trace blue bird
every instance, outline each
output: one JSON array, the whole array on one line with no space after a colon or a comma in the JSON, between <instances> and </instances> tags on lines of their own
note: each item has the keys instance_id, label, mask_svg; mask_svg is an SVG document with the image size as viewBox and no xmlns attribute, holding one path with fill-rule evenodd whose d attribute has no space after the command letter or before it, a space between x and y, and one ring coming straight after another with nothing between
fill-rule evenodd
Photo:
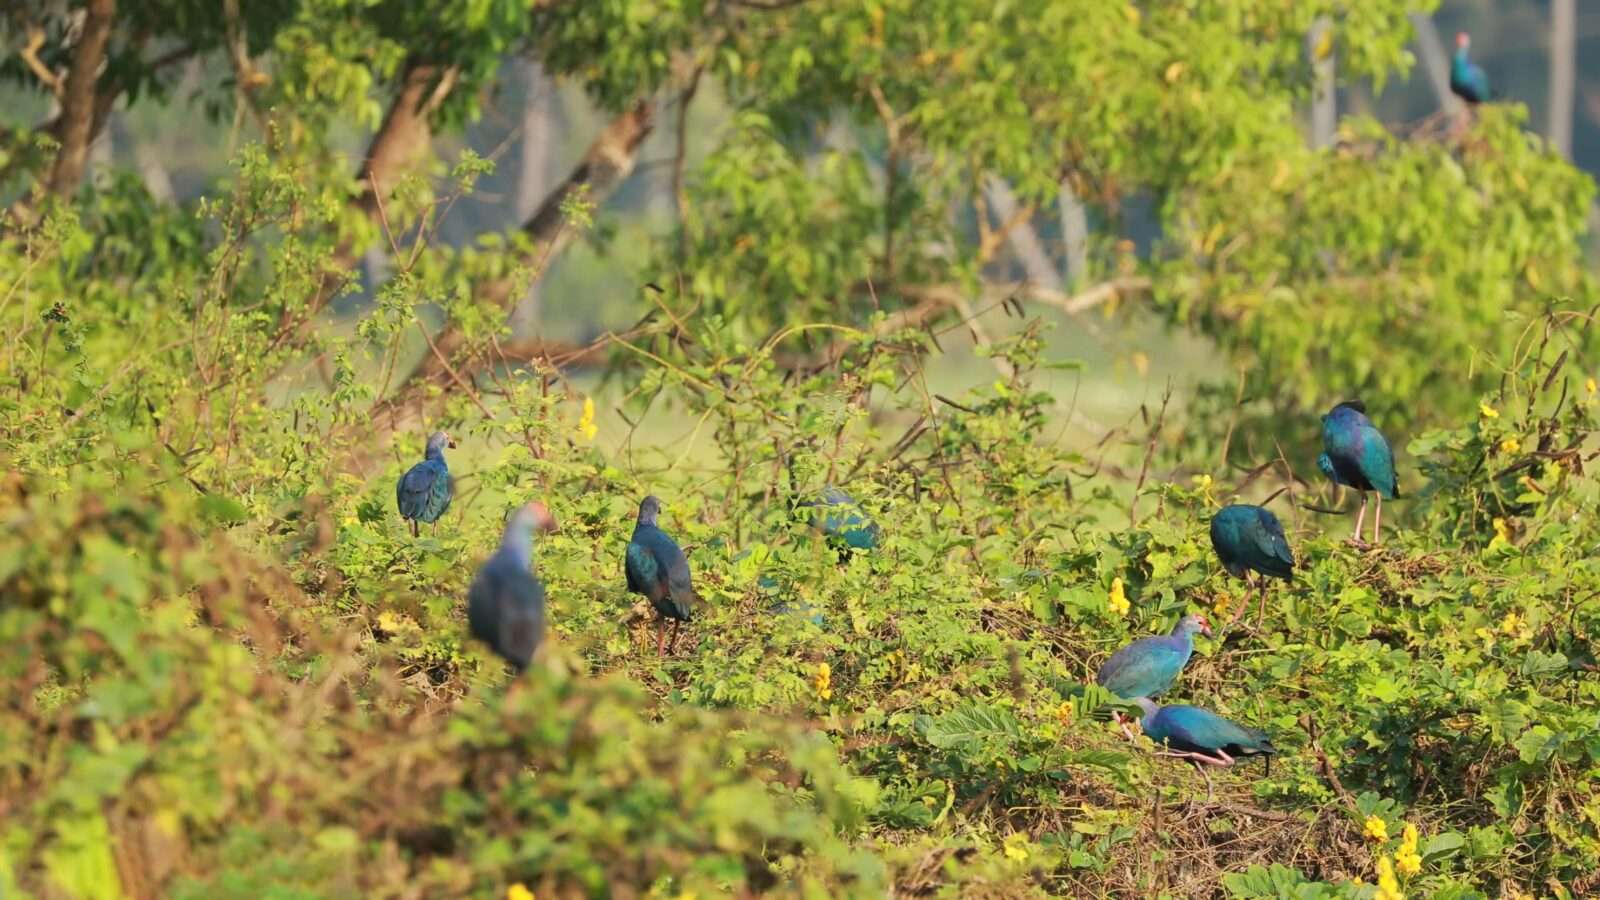
<instances>
[{"instance_id":1,"label":"blue bird","mask_svg":"<svg viewBox=\"0 0 1600 900\"><path fill-rule=\"evenodd\" d=\"M662 505L657 497L647 496L640 505L636 526L626 550L625 571L629 591L644 595L656 611L660 627L658 638L658 655L663 655L666 640L665 621L673 620L672 643L674 647L679 626L692 620L692 607L701 600L693 588L687 559L675 541L656 524Z\"/></svg>"},{"instance_id":2,"label":"blue bird","mask_svg":"<svg viewBox=\"0 0 1600 900\"><path fill-rule=\"evenodd\" d=\"M1456 36L1456 49L1451 62L1449 82L1450 91L1470 106L1475 106L1493 99L1493 95L1486 75L1482 68L1471 62L1469 57L1470 47L1470 36L1465 32L1459 32Z\"/></svg>"},{"instance_id":3,"label":"blue bird","mask_svg":"<svg viewBox=\"0 0 1600 900\"><path fill-rule=\"evenodd\" d=\"M864 514L854 500L839 488L830 485L825 487L821 495L821 501L808 501L807 506L821 507L813 517L812 526L823 532L831 543L847 552L858 552L876 549L881 534L879 526Z\"/></svg>"},{"instance_id":4,"label":"blue bird","mask_svg":"<svg viewBox=\"0 0 1600 900\"><path fill-rule=\"evenodd\" d=\"M1170 635L1146 637L1135 641L1119 649L1102 664L1095 677L1095 683L1123 699L1158 696L1168 690L1175 682L1192 655L1194 634L1198 632L1211 637L1212 632L1204 614L1190 614L1180 620Z\"/></svg>"},{"instance_id":5,"label":"blue bird","mask_svg":"<svg viewBox=\"0 0 1600 900\"><path fill-rule=\"evenodd\" d=\"M1400 497L1392 449L1388 441L1365 414L1365 406L1359 401L1347 401L1337 405L1322 418L1322 433L1325 452L1319 457L1318 466L1335 483L1353 488L1361 493L1362 501L1352 542L1361 544L1361 531L1367 505L1367 492L1376 493L1377 499L1372 543L1378 544L1381 524L1381 502L1383 498L1395 499Z\"/></svg>"},{"instance_id":6,"label":"blue bird","mask_svg":"<svg viewBox=\"0 0 1600 900\"><path fill-rule=\"evenodd\" d=\"M481 566L470 587L468 597L468 620L471 635L485 643L520 673L526 669L543 636L545 628L545 590L533 570L532 544L534 531L553 532L559 527L545 504L535 501L522 506L507 523L499 550Z\"/></svg>"},{"instance_id":7,"label":"blue bird","mask_svg":"<svg viewBox=\"0 0 1600 900\"><path fill-rule=\"evenodd\" d=\"M1166 747L1165 755L1188 759L1193 762L1206 778L1208 802L1211 796L1211 780L1204 766L1232 767L1239 758L1262 756L1269 767L1270 756L1278 752L1266 732L1242 726L1210 711L1190 705L1161 706L1147 698L1139 697L1132 700L1142 709L1141 730L1156 743Z\"/></svg>"},{"instance_id":8,"label":"blue bird","mask_svg":"<svg viewBox=\"0 0 1600 900\"><path fill-rule=\"evenodd\" d=\"M413 537L419 536L419 523L433 523L436 534L438 520L449 508L453 494L453 483L444 458L444 449L457 446L447 433L434 432L427 440L424 460L411 467L398 481L396 487L397 505L402 518L410 521Z\"/></svg>"},{"instance_id":9,"label":"blue bird","mask_svg":"<svg viewBox=\"0 0 1600 900\"><path fill-rule=\"evenodd\" d=\"M1295 562L1280 521L1269 509L1254 505L1236 504L1224 507L1213 516L1209 529L1212 546L1226 571L1235 577L1244 577L1249 585L1252 572L1269 578L1292 579ZM1260 611L1257 622L1265 613L1266 583L1264 578L1260 584ZM1249 604L1245 602L1231 621L1237 621Z\"/></svg>"},{"instance_id":10,"label":"blue bird","mask_svg":"<svg viewBox=\"0 0 1600 900\"><path fill-rule=\"evenodd\" d=\"M1210 636L1212 632L1204 614L1191 614L1182 618L1170 635L1146 637L1132 642L1116 651L1100 668L1096 675L1096 683L1123 699L1158 696L1172 686L1192 655L1194 634L1198 632Z\"/></svg>"}]
</instances>

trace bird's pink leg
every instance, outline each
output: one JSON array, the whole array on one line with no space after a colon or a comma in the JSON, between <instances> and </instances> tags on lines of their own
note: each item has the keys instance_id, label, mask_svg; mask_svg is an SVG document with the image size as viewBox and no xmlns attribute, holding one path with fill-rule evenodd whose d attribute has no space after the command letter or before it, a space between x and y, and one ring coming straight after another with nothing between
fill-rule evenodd
<instances>
[{"instance_id":1,"label":"bird's pink leg","mask_svg":"<svg viewBox=\"0 0 1600 900\"><path fill-rule=\"evenodd\" d=\"M664 656L665 651L666 629L664 620L658 624L658 657Z\"/></svg>"},{"instance_id":2,"label":"bird's pink leg","mask_svg":"<svg viewBox=\"0 0 1600 900\"><path fill-rule=\"evenodd\" d=\"M673 622L671 636L668 647L669 654L674 653L676 642L681 621L675 619Z\"/></svg>"},{"instance_id":3,"label":"bird's pink leg","mask_svg":"<svg viewBox=\"0 0 1600 900\"><path fill-rule=\"evenodd\" d=\"M1362 543L1361 534L1368 503L1368 499L1364 491L1360 494L1362 499L1354 534L1351 542L1358 545Z\"/></svg>"},{"instance_id":4,"label":"bird's pink leg","mask_svg":"<svg viewBox=\"0 0 1600 900\"><path fill-rule=\"evenodd\" d=\"M1120 712L1113 711L1113 716L1123 733L1130 742L1136 742L1136 738L1128 727L1127 720Z\"/></svg>"},{"instance_id":5,"label":"bird's pink leg","mask_svg":"<svg viewBox=\"0 0 1600 900\"><path fill-rule=\"evenodd\" d=\"M1380 539L1379 535L1381 519L1381 506L1382 496L1381 492L1376 492L1376 498L1375 517L1372 541L1374 545L1378 544Z\"/></svg>"}]
</instances>

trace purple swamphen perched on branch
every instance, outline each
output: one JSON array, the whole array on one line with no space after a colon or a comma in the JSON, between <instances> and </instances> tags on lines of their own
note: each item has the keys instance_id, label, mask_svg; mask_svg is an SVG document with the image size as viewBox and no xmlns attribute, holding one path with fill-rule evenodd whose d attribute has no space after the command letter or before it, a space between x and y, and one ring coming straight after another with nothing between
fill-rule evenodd
<instances>
[{"instance_id":1,"label":"purple swamphen perched on branch","mask_svg":"<svg viewBox=\"0 0 1600 900\"><path fill-rule=\"evenodd\" d=\"M411 467L397 482L396 491L398 509L403 518L410 522L413 537L419 536L419 523L433 523L436 534L438 520L449 508L453 494L452 480L446 464L443 450L457 446L447 433L441 431L431 434L427 441L424 460Z\"/></svg>"},{"instance_id":2,"label":"purple swamphen perched on branch","mask_svg":"<svg viewBox=\"0 0 1600 900\"><path fill-rule=\"evenodd\" d=\"M1488 79L1483 69L1469 60L1471 37L1465 32L1458 32L1456 36L1456 49L1452 57L1449 78L1450 91L1471 107L1489 101L1494 98Z\"/></svg>"},{"instance_id":3,"label":"purple swamphen perched on branch","mask_svg":"<svg viewBox=\"0 0 1600 900\"><path fill-rule=\"evenodd\" d=\"M1282 526L1275 514L1262 506L1236 504L1224 507L1213 516L1209 529L1212 546L1227 572L1235 577L1244 577L1249 585L1252 572L1265 576L1260 583L1260 601L1257 625L1264 616L1266 593L1266 578L1292 579L1295 562ZM1237 622L1249 605L1248 597L1228 624Z\"/></svg>"},{"instance_id":4,"label":"purple swamphen perched on branch","mask_svg":"<svg viewBox=\"0 0 1600 900\"><path fill-rule=\"evenodd\" d=\"M1159 696L1173 685L1192 655L1194 634L1198 632L1210 636L1212 632L1205 615L1191 613L1180 620L1170 635L1146 637L1135 641L1117 650L1099 669L1095 679L1097 684L1123 699ZM1123 731L1131 740L1132 736L1123 723Z\"/></svg>"},{"instance_id":5,"label":"purple swamphen perched on branch","mask_svg":"<svg viewBox=\"0 0 1600 900\"><path fill-rule=\"evenodd\" d=\"M544 503L532 501L519 508L506 525L499 550L481 566L469 590L468 618L471 634L486 644L520 673L527 668L545 630L545 590L533 570L533 539L535 531L553 532L559 527Z\"/></svg>"},{"instance_id":6,"label":"purple swamphen perched on branch","mask_svg":"<svg viewBox=\"0 0 1600 900\"><path fill-rule=\"evenodd\" d=\"M1362 501L1352 542L1361 544L1361 531L1367 506L1367 492L1374 492L1377 497L1372 543L1379 543L1382 498L1396 499L1400 497L1393 453L1388 441L1366 415L1363 403L1353 400L1337 404L1322 420L1322 433L1325 452L1318 459L1319 468L1335 483L1353 488L1361 493Z\"/></svg>"},{"instance_id":7,"label":"purple swamphen perched on branch","mask_svg":"<svg viewBox=\"0 0 1600 900\"><path fill-rule=\"evenodd\" d=\"M1212 794L1212 785L1206 766L1230 767L1240 758L1262 756L1266 765L1270 768L1270 756L1278 752L1264 731L1242 726L1210 711L1190 705L1161 706L1147 698L1139 697L1132 700L1145 712L1140 727L1152 741L1167 748L1164 755L1187 759L1194 763L1206 778L1208 803Z\"/></svg>"},{"instance_id":8,"label":"purple swamphen perched on branch","mask_svg":"<svg viewBox=\"0 0 1600 900\"><path fill-rule=\"evenodd\" d=\"M693 588L687 559L675 541L656 524L662 505L654 495L645 498L640 505L635 529L626 550L625 571L629 591L641 594L648 599L658 616L658 656L665 653L666 633L665 620L672 619L672 644L674 648L679 625L692 619L692 607L701 600Z\"/></svg>"}]
</instances>

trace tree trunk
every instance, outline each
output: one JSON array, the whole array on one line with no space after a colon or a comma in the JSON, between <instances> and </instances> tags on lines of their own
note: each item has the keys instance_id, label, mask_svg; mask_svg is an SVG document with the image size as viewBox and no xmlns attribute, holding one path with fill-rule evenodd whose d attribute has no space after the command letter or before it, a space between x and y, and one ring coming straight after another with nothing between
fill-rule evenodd
<instances>
[{"instance_id":1,"label":"tree trunk","mask_svg":"<svg viewBox=\"0 0 1600 900\"><path fill-rule=\"evenodd\" d=\"M552 135L556 132L559 104L554 80L546 76L540 66L533 62L518 62L517 66L524 89L521 120L521 133L514 213L516 221L525 221L536 212L541 199L550 190L552 153ZM511 330L514 335L527 333L538 325L540 314L539 284L536 280L530 285L527 293L517 304L511 315Z\"/></svg>"},{"instance_id":2,"label":"tree trunk","mask_svg":"<svg viewBox=\"0 0 1600 900\"><path fill-rule=\"evenodd\" d=\"M1335 80L1335 60L1330 48L1319 58L1318 51L1324 41L1331 41L1330 22L1325 16L1317 19L1307 36L1307 48L1314 74L1314 81L1311 116L1311 144L1318 149L1333 145L1337 121L1337 94Z\"/></svg>"},{"instance_id":3,"label":"tree trunk","mask_svg":"<svg viewBox=\"0 0 1600 900\"><path fill-rule=\"evenodd\" d=\"M1086 283L1088 275L1087 269L1089 229L1086 207L1076 193L1067 179L1062 179L1058 191L1058 203L1066 261L1066 272L1068 281L1075 286Z\"/></svg>"},{"instance_id":4,"label":"tree trunk","mask_svg":"<svg viewBox=\"0 0 1600 900\"><path fill-rule=\"evenodd\" d=\"M1412 13L1410 18L1415 30L1419 55L1440 105L1453 111L1460 102L1449 90L1449 65L1444 47L1430 17L1424 14Z\"/></svg>"},{"instance_id":5,"label":"tree trunk","mask_svg":"<svg viewBox=\"0 0 1600 900\"><path fill-rule=\"evenodd\" d=\"M1562 157L1570 160L1572 155L1572 134L1575 99L1576 0L1552 0L1551 43L1549 62L1549 114L1548 137Z\"/></svg>"},{"instance_id":6,"label":"tree trunk","mask_svg":"<svg viewBox=\"0 0 1600 900\"><path fill-rule=\"evenodd\" d=\"M1021 222L1009 232L1008 239L1030 282L1040 288L1053 292L1062 291L1063 282L1058 271L1048 255L1036 231L1026 222ZM986 180L984 189L988 201L1001 221L1009 221L1017 215L1019 205L1013 193L1003 179L992 177Z\"/></svg>"},{"instance_id":7,"label":"tree trunk","mask_svg":"<svg viewBox=\"0 0 1600 900\"><path fill-rule=\"evenodd\" d=\"M115 0L90 0L83 19L80 35L73 49L71 62L61 99L62 111L57 121L56 136L60 145L46 185L48 192L59 197L74 193L81 183L87 166L90 145L109 107L107 103L103 109L97 89L100 72L106 60L115 13Z\"/></svg>"}]
</instances>

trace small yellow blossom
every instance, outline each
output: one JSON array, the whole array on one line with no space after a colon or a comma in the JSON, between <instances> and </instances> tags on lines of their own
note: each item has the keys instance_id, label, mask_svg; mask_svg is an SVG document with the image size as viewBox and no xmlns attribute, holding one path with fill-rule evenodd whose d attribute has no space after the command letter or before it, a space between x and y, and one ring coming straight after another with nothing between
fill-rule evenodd
<instances>
[{"instance_id":1,"label":"small yellow blossom","mask_svg":"<svg viewBox=\"0 0 1600 900\"><path fill-rule=\"evenodd\" d=\"M1479 627L1474 632L1475 636L1484 642L1484 650L1487 651L1493 648L1495 641L1495 637L1494 632L1487 628Z\"/></svg>"},{"instance_id":2,"label":"small yellow blossom","mask_svg":"<svg viewBox=\"0 0 1600 900\"><path fill-rule=\"evenodd\" d=\"M507 889L506 894L506 900L535 900L535 894L521 882L510 885Z\"/></svg>"},{"instance_id":3,"label":"small yellow blossom","mask_svg":"<svg viewBox=\"0 0 1600 900\"><path fill-rule=\"evenodd\" d=\"M1525 620L1514 611L1509 611L1500 624L1500 631L1505 634L1510 635L1515 635L1521 631L1525 626Z\"/></svg>"},{"instance_id":4,"label":"small yellow blossom","mask_svg":"<svg viewBox=\"0 0 1600 900\"><path fill-rule=\"evenodd\" d=\"M1419 874L1421 867L1421 858L1417 851L1420 835L1416 825L1407 822L1403 831L1401 844L1396 853L1395 860L1396 866L1400 874L1407 876Z\"/></svg>"},{"instance_id":5,"label":"small yellow blossom","mask_svg":"<svg viewBox=\"0 0 1600 900\"><path fill-rule=\"evenodd\" d=\"M1600 389L1600 385L1597 385L1596 379L1592 377L1587 379L1585 384L1587 393L1591 395L1595 394Z\"/></svg>"},{"instance_id":6,"label":"small yellow blossom","mask_svg":"<svg viewBox=\"0 0 1600 900\"><path fill-rule=\"evenodd\" d=\"M1130 604L1126 597L1123 579L1117 576L1112 583L1108 600L1108 608L1115 615L1120 617L1126 615L1130 609Z\"/></svg>"},{"instance_id":7,"label":"small yellow blossom","mask_svg":"<svg viewBox=\"0 0 1600 900\"><path fill-rule=\"evenodd\" d=\"M1073 716L1072 704L1068 701L1063 701L1058 707L1055 713L1057 721L1064 727L1069 725Z\"/></svg>"},{"instance_id":8,"label":"small yellow blossom","mask_svg":"<svg viewBox=\"0 0 1600 900\"><path fill-rule=\"evenodd\" d=\"M1480 403L1480 413L1483 418L1490 419L1494 419L1499 417L1499 411L1485 403Z\"/></svg>"},{"instance_id":9,"label":"small yellow blossom","mask_svg":"<svg viewBox=\"0 0 1600 900\"><path fill-rule=\"evenodd\" d=\"M1230 613L1233 603L1233 599L1227 595L1219 595L1213 606L1213 612L1219 620L1226 620Z\"/></svg>"},{"instance_id":10,"label":"small yellow blossom","mask_svg":"<svg viewBox=\"0 0 1600 900\"><path fill-rule=\"evenodd\" d=\"M824 701L831 699L832 694L831 687L831 666L826 662L822 662L818 666L814 680L814 686L817 696Z\"/></svg>"},{"instance_id":11,"label":"small yellow blossom","mask_svg":"<svg viewBox=\"0 0 1600 900\"><path fill-rule=\"evenodd\" d=\"M1404 900L1404 895L1401 890L1390 858L1386 855L1380 857L1377 865L1378 885L1378 890L1375 895L1375 900Z\"/></svg>"},{"instance_id":12,"label":"small yellow blossom","mask_svg":"<svg viewBox=\"0 0 1600 900\"><path fill-rule=\"evenodd\" d=\"M1492 524L1495 534L1495 542L1510 543L1510 538L1509 528L1504 518L1497 517L1492 520Z\"/></svg>"},{"instance_id":13,"label":"small yellow blossom","mask_svg":"<svg viewBox=\"0 0 1600 900\"><path fill-rule=\"evenodd\" d=\"M1387 825L1384 819L1375 815L1369 815L1364 823L1364 833L1367 838L1380 843L1388 839Z\"/></svg>"},{"instance_id":14,"label":"small yellow blossom","mask_svg":"<svg viewBox=\"0 0 1600 900\"><path fill-rule=\"evenodd\" d=\"M585 441L592 441L596 435L598 429L594 422L595 414L595 407L592 397L585 397L578 427L579 432Z\"/></svg>"},{"instance_id":15,"label":"small yellow blossom","mask_svg":"<svg viewBox=\"0 0 1600 900\"><path fill-rule=\"evenodd\" d=\"M1518 438L1514 437L1508 437L1501 441L1499 445L1501 452L1509 454L1519 452L1521 444Z\"/></svg>"},{"instance_id":16,"label":"small yellow blossom","mask_svg":"<svg viewBox=\"0 0 1600 900\"><path fill-rule=\"evenodd\" d=\"M1028 839L1025 834L1017 832L1008 836L1004 842L1004 855L1009 859L1020 861L1028 860L1029 852L1027 847Z\"/></svg>"}]
</instances>

